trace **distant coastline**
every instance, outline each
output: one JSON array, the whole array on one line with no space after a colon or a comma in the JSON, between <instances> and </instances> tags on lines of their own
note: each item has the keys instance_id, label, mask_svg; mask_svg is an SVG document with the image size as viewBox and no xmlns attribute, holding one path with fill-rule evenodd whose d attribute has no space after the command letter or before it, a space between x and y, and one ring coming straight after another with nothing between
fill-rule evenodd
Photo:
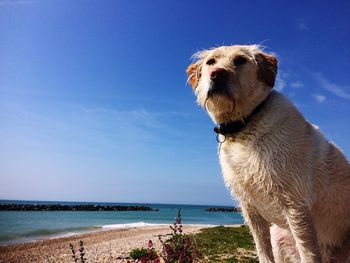
<instances>
[{"instance_id":1,"label":"distant coastline","mask_svg":"<svg viewBox=\"0 0 350 263\"><path fill-rule=\"evenodd\" d=\"M0 211L159 211L159 209L144 205L112 205L90 204L62 204L58 203L54 204L43 204L31 203L33 204L27 203L23 204L13 203L3 203L2 204L0 200ZM211 207L204 210L210 212L241 212L241 209L238 207Z\"/></svg>"},{"instance_id":2,"label":"distant coastline","mask_svg":"<svg viewBox=\"0 0 350 263\"><path fill-rule=\"evenodd\" d=\"M229 207L231 208L225 207L210 207L212 208L205 209L205 211L212 212L235 212L233 213L241 212L241 209L237 207Z\"/></svg>"},{"instance_id":3,"label":"distant coastline","mask_svg":"<svg viewBox=\"0 0 350 263\"><path fill-rule=\"evenodd\" d=\"M4 204L0 203L0 211L159 211L159 209L154 209L148 206L143 206L132 205L128 206L112 205L100 205L94 204L96 205L84 204L77 205L57 204Z\"/></svg>"},{"instance_id":4,"label":"distant coastline","mask_svg":"<svg viewBox=\"0 0 350 263\"><path fill-rule=\"evenodd\" d=\"M217 208L232 208L237 207L233 204L231 205L225 204L227 205L211 204L201 204L167 203L161 203L139 202L121 202L105 201L107 202L101 201L72 201L50 200L32 200L10 199L0 199L0 204L57 204L80 205L107 205L111 206L115 205L124 206L129 206L133 205L140 206L165 206L169 207L171 206L175 208L182 207L190 207L192 206L208 208L208 207Z\"/></svg>"},{"instance_id":5,"label":"distant coastline","mask_svg":"<svg viewBox=\"0 0 350 263\"><path fill-rule=\"evenodd\" d=\"M183 225L209 226L220 225L244 224L244 221L240 213L232 212L223 212L221 213L206 211L206 209L214 208L218 210L226 211L234 207L225 206L183 205L175 204L127 203L73 202L65 202L18 200L0 200L0 204L4 204L9 205L16 204L11 211L0 209L0 245L19 243L24 243L36 240L40 240L64 236L69 236L87 232L114 229L127 229L137 227L161 227L173 224L178 209L182 209ZM110 210L106 207L117 207L121 210ZM141 207L134 210L124 207ZM149 207L152 211L142 208ZM85 209L87 204L88 209ZM159 210L155 212L152 210Z\"/></svg>"}]
</instances>

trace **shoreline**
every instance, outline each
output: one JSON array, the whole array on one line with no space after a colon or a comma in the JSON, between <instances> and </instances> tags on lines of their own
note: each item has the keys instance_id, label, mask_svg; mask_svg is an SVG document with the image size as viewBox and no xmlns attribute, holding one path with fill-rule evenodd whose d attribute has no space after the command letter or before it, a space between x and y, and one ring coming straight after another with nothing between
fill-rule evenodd
<instances>
[{"instance_id":1,"label":"shoreline","mask_svg":"<svg viewBox=\"0 0 350 263\"><path fill-rule=\"evenodd\" d=\"M137 228L145 228L143 229L152 228L159 228L168 227L173 224L159 223L155 223L135 222L137 223L113 224L101 225L89 226L73 228L68 228L71 230L65 231L61 231L56 233L39 235L29 236L24 236L17 239L6 241L0 244L0 248L8 246L25 244L30 243L61 238L70 237L99 232L115 230L119 230ZM219 226L215 224L183 224L184 227L199 227L203 228ZM55 232L55 230L52 231Z\"/></svg>"},{"instance_id":2,"label":"shoreline","mask_svg":"<svg viewBox=\"0 0 350 263\"><path fill-rule=\"evenodd\" d=\"M89 262L127 262L121 258L127 257L129 253L133 248L142 247L147 247L148 240L152 240L156 249L160 248L159 236L164 236L164 239L171 231L168 225L156 226L150 226L134 227L114 229L99 229L95 231L75 234L70 236L64 236L22 243L5 245L0 246L0 263L15 263L36 262L40 263L47 262L59 262L66 263L73 262L69 246L70 242L74 245L76 250L78 250L79 241L83 240L87 258ZM214 227L214 225L183 225L183 229L185 233L189 234L198 233L202 228ZM239 225L228 225L231 226L241 226Z\"/></svg>"}]
</instances>

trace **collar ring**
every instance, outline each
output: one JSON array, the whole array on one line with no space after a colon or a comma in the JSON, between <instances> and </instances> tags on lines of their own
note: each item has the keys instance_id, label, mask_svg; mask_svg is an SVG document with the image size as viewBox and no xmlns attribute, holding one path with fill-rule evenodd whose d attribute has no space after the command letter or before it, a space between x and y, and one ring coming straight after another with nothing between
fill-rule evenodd
<instances>
[{"instance_id":1,"label":"collar ring","mask_svg":"<svg viewBox=\"0 0 350 263\"><path fill-rule=\"evenodd\" d=\"M216 141L221 144L222 143L226 141L226 136L225 135L217 134L216 137ZM223 138L223 140L220 139L221 135Z\"/></svg>"}]
</instances>

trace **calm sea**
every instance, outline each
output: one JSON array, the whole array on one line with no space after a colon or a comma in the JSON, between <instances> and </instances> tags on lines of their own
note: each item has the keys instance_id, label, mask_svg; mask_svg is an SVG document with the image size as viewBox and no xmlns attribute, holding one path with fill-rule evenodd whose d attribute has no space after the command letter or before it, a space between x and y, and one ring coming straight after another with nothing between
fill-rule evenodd
<instances>
[{"instance_id":1,"label":"calm sea","mask_svg":"<svg viewBox=\"0 0 350 263\"><path fill-rule=\"evenodd\" d=\"M67 205L82 204L113 205L146 205L160 210L158 211L127 211L123 212L117 211L19 211L0 211L0 245L23 242L72 235L84 232L106 229L126 228L140 226L165 225L169 225L173 223L177 213L177 209L181 208L182 220L182 224L207 225L216 225L239 224L243 224L243 217L238 213L205 212L205 209L214 206L184 205L152 204L130 203L110 203L64 202L26 201L20 201L0 200L0 203L35 204L69 204Z\"/></svg>"}]
</instances>

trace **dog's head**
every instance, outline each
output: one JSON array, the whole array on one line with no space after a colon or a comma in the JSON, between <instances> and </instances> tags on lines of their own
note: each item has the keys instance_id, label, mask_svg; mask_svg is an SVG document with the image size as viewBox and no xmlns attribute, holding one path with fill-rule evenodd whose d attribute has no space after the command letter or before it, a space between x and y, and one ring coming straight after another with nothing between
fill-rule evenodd
<instances>
[{"instance_id":1,"label":"dog's head","mask_svg":"<svg viewBox=\"0 0 350 263\"><path fill-rule=\"evenodd\" d=\"M195 54L196 61L187 68L188 82L192 87L197 97L197 102L206 109L213 120L217 123L226 123L235 120L241 119L249 115L267 96L274 85L277 72L277 59L272 55L265 54L257 45L245 46L224 46L214 49L201 51Z\"/></svg>"}]
</instances>

